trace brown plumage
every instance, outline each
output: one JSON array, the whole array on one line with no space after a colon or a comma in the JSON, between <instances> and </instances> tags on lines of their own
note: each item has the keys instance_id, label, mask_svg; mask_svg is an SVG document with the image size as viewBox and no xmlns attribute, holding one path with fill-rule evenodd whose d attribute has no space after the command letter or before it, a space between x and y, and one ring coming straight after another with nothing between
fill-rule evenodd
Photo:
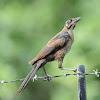
<instances>
[{"instance_id":1,"label":"brown plumage","mask_svg":"<svg viewBox=\"0 0 100 100\"><path fill-rule=\"evenodd\" d=\"M61 32L60 32L56 35L48 42L46 46L44 46L44 47L33 60L30 61L29 64L34 65L36 66L30 71L30 72L25 79L19 88L16 94L21 93L27 85L30 80L31 80L33 76L39 68L43 67L45 74L47 75L45 69L44 69L44 65L48 62L56 60L58 60L58 66L59 68L63 68L62 64L64 56L67 54L65 53L68 53L71 47L73 42L74 42L74 35L73 30L76 24L80 19L80 17L76 18L72 18L67 21L66 22L64 27Z\"/></svg>"}]
</instances>

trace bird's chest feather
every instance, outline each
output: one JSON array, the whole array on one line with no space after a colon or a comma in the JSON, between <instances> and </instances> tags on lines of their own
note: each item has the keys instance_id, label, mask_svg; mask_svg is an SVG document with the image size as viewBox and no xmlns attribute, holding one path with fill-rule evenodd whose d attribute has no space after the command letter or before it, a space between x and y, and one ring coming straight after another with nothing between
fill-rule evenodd
<instances>
[{"instance_id":1,"label":"bird's chest feather","mask_svg":"<svg viewBox=\"0 0 100 100\"><path fill-rule=\"evenodd\" d=\"M62 49L58 50L55 54L55 59L63 58L69 51L70 50L72 45L72 41L68 41L68 42Z\"/></svg>"}]
</instances>

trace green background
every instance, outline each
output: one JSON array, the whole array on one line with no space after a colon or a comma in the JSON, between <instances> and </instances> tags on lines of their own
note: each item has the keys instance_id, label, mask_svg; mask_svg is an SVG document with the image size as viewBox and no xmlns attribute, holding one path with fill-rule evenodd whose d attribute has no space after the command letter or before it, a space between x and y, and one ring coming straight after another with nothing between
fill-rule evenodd
<instances>
[{"instance_id":1,"label":"green background","mask_svg":"<svg viewBox=\"0 0 100 100\"><path fill-rule=\"evenodd\" d=\"M23 78L28 74L31 69L31 65L28 65L28 62L35 57L42 48L50 39L62 29L64 25L66 20L70 18L81 17L81 19L77 24L74 30L75 36L75 40L70 51L66 56L63 63L63 67L70 68L77 68L77 64L81 64L85 65L86 73L91 72L96 69L100 69L100 0L0 0L0 80L2 81L3 80L8 81ZM65 77L55 78L50 82L44 81L40 79L34 82L31 81L23 92L22 94L16 95L16 92L21 83L21 82L10 83L4 84L5 85L0 84L0 100L56 100L76 100L78 99L77 94L78 96L77 81L77 76L68 76L67 78ZM94 75L89 75L91 76L86 76L87 95L87 99L90 100L100 100L100 78L98 78ZM45 67L49 75L60 75L67 72L68 73L73 73L69 71L62 71L58 69L58 66L57 61L53 61L55 62L48 63ZM43 76L44 74L42 69L40 69L37 73L38 76Z\"/></svg>"}]
</instances>

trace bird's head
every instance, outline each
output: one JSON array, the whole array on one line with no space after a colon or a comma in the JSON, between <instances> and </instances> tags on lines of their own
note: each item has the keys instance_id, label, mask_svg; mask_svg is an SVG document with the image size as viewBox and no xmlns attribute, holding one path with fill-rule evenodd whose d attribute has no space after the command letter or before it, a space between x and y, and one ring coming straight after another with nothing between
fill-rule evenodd
<instances>
[{"instance_id":1,"label":"bird's head","mask_svg":"<svg viewBox=\"0 0 100 100\"><path fill-rule=\"evenodd\" d=\"M66 21L65 26L69 31L70 29L73 30L74 29L76 24L80 19L80 17L76 17L78 18L72 18Z\"/></svg>"}]
</instances>

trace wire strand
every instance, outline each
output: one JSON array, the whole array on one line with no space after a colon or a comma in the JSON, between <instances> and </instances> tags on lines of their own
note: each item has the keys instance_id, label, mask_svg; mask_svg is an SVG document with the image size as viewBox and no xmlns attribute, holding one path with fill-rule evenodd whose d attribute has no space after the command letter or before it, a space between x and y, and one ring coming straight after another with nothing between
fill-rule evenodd
<instances>
[{"instance_id":1,"label":"wire strand","mask_svg":"<svg viewBox=\"0 0 100 100\"><path fill-rule=\"evenodd\" d=\"M64 77L65 77L73 75L96 75L98 78L100 74L100 72L98 72L98 69L92 71L95 73L87 73L83 74L79 73L73 73L69 74L65 73L66 74L61 75L49 76L51 75L48 76L50 79L51 80L53 79L51 78ZM19 79L8 81L3 81L5 80L1 81L0 80L0 84L8 83L15 82L23 81L25 78L21 78L23 79ZM48 80L46 79L47 77L47 76L44 76L37 77L37 75L36 75L30 80L34 80L32 81L39 79L41 79Z\"/></svg>"}]
</instances>

